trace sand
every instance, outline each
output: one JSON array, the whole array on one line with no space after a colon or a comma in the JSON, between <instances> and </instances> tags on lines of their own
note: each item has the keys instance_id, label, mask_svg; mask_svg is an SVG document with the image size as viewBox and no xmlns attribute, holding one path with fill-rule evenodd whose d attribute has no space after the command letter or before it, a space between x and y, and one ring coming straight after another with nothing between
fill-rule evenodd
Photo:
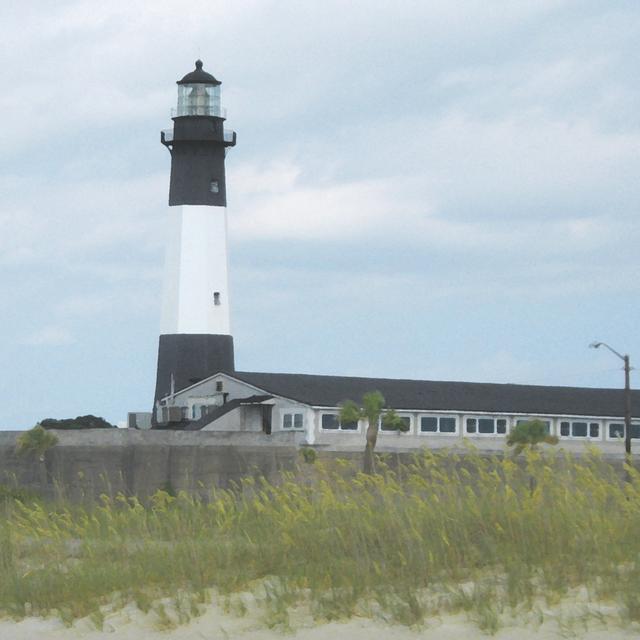
<instances>
[{"instance_id":1,"label":"sand","mask_svg":"<svg viewBox=\"0 0 640 640\"><path fill-rule=\"evenodd\" d=\"M205 615L190 623L172 630L158 630L140 620L120 621L108 621L103 631L91 630L80 625L68 629L56 621L31 618L18 622L0 621L0 639L5 640L27 640L82 639L91 640L119 638L129 640L151 639L164 640L273 640L287 637L302 640L453 640L494 637L499 640L556 639L564 635L552 625L544 625L538 629L515 627L502 628L493 636L487 636L459 615L432 621L428 627L418 630L397 626L390 626L364 619L356 619L342 623L335 622L297 630L292 632L244 627L229 618ZM566 633L564 637L581 638L588 640L620 640L640 637L638 629L599 628L586 631L574 630Z\"/></svg>"},{"instance_id":2,"label":"sand","mask_svg":"<svg viewBox=\"0 0 640 640\"><path fill-rule=\"evenodd\" d=\"M421 629L415 629L366 618L354 618L348 621L319 624L301 612L293 612L291 619L294 629L265 628L261 612L256 609L241 617L224 611L213 601L210 605L201 605L202 614L179 626L162 628L158 616L152 612L144 614L132 604L111 612L105 610L102 630L98 630L94 622L88 618L76 621L72 627L67 627L58 619L27 618L21 621L0 619L0 640L54 640L58 639L111 640L115 638L126 640L271 640L278 638L293 638L301 640L464 640L493 637L499 640L556 639L561 637L582 638L589 640L620 640L640 637L640 624L622 628L607 619L607 611L614 612L610 605L592 609L592 614L585 614L586 608L545 610L542 624L535 624L533 617L528 621L505 621L499 631L493 636L485 634L463 614L443 616L429 619ZM172 617L170 601L162 601Z\"/></svg>"}]
</instances>

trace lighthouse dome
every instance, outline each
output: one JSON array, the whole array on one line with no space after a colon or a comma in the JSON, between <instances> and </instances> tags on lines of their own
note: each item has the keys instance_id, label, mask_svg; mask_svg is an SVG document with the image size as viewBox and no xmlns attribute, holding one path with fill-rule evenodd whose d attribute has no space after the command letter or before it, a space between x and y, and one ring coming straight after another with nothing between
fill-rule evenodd
<instances>
[{"instance_id":1,"label":"lighthouse dome","mask_svg":"<svg viewBox=\"0 0 640 640\"><path fill-rule=\"evenodd\" d=\"M197 60L195 64L195 70L186 75L178 83L178 103L175 113L176 117L187 116L209 116L224 117L221 105L220 87L221 83L212 75L203 70L203 64L201 60Z\"/></svg>"},{"instance_id":2,"label":"lighthouse dome","mask_svg":"<svg viewBox=\"0 0 640 640\"><path fill-rule=\"evenodd\" d=\"M195 62L195 70L185 75L181 80L177 81L177 85L192 84L208 84L217 86L221 84L214 76L203 70L203 63L200 59Z\"/></svg>"}]
</instances>

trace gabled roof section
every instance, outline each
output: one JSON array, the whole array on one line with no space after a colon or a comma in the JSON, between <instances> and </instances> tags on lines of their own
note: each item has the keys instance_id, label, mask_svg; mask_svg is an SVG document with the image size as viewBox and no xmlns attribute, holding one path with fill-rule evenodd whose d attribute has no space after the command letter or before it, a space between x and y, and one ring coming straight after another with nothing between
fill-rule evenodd
<instances>
[{"instance_id":1,"label":"gabled roof section","mask_svg":"<svg viewBox=\"0 0 640 640\"><path fill-rule=\"evenodd\" d=\"M622 416L624 412L624 393L622 389L611 389L482 383L412 380L300 374L236 372L230 376L270 393L313 406L334 407L347 399L359 400L364 393L378 389L384 396L388 407L399 409L410 409L435 411L496 412L526 414L539 414L589 416ZM640 418L640 391L632 391L632 415Z\"/></svg>"},{"instance_id":2,"label":"gabled roof section","mask_svg":"<svg viewBox=\"0 0 640 640\"><path fill-rule=\"evenodd\" d=\"M190 392L196 392L198 388L208 383L219 376L237 381L243 383L257 392L259 392L257 397L261 394L267 391L261 387L241 378L238 374L223 370L220 370L206 378L177 391L173 394L169 394L161 398L160 401L166 401L177 396L185 395L189 396ZM283 399L295 401L295 399L283 396ZM293 376L298 374L289 374ZM271 374L263 374L267 376Z\"/></svg>"},{"instance_id":3,"label":"gabled roof section","mask_svg":"<svg viewBox=\"0 0 640 640\"><path fill-rule=\"evenodd\" d=\"M207 414L198 420L189 422L184 430L200 430L218 419L224 415L241 406L261 404L273 398L271 395L256 395L244 398L238 398L230 401L222 405L213 411Z\"/></svg>"}]
</instances>

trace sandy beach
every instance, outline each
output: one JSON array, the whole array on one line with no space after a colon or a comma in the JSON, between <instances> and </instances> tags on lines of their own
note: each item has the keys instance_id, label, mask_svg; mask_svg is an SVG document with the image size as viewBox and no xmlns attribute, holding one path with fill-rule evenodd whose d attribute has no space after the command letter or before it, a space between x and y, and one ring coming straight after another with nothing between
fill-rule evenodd
<instances>
[{"instance_id":1,"label":"sandy beach","mask_svg":"<svg viewBox=\"0 0 640 640\"><path fill-rule=\"evenodd\" d=\"M634 624L624 628L607 620L607 612L613 612L611 606L587 606L574 600L552 610L545 610L541 624L539 616L531 614L520 620L504 620L500 629L493 635L485 633L463 614L430 617L421 628L411 628L362 617L356 617L344 622L317 623L303 611L295 610L290 614L291 627L266 628L261 611L255 608L242 616L225 611L215 603L200 606L201 614L185 624L177 625L161 621L156 612L143 613L134 605L128 605L111 613L105 612L101 631L92 618L84 618L67 627L58 619L27 618L20 621L0 619L0 640L42 640L73 639L96 640L119 638L126 640L150 639L165 640L271 640L287 637L303 640L452 640L493 637L499 640L556 639L561 637L582 638L589 640L620 640L640 637L640 625ZM165 604L169 619L176 620L169 601L159 601Z\"/></svg>"},{"instance_id":2,"label":"sandy beach","mask_svg":"<svg viewBox=\"0 0 640 640\"><path fill-rule=\"evenodd\" d=\"M277 638L290 637L302 640L334 640L338 639L361 640L452 640L493 637L499 640L556 639L563 636L557 625L543 625L538 629L518 627L505 627L492 636L483 633L461 616L454 616L435 620L427 627L416 630L398 626L389 626L364 619L357 619L342 623L336 622L298 629L291 632L256 628L249 625L242 625L231 619L214 615L204 616L187 625L171 630L158 630L140 620L106 622L104 630L98 631L82 624L67 629L60 622L30 618L19 622L0 621L0 639L5 640L28 640L83 639L92 640L120 638L128 640L148 639L179 640L273 640ZM584 632L576 630L564 636L589 640L620 640L640 637L638 629L619 629L602 627Z\"/></svg>"}]
</instances>

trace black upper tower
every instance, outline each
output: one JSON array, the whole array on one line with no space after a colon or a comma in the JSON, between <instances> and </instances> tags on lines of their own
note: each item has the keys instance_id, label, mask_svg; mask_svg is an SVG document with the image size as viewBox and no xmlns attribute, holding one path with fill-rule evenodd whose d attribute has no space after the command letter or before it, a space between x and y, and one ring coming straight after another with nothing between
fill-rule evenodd
<instances>
[{"instance_id":1,"label":"black upper tower","mask_svg":"<svg viewBox=\"0 0 640 640\"><path fill-rule=\"evenodd\" d=\"M204 71L202 61L197 59L194 70L178 81L178 104L172 119L174 123L173 131L161 131L161 141L171 152L171 166L169 200L169 206L192 205L226 206L225 149L236 144L236 132L223 130L225 118L220 103L220 82L212 75Z\"/></svg>"}]
</instances>

